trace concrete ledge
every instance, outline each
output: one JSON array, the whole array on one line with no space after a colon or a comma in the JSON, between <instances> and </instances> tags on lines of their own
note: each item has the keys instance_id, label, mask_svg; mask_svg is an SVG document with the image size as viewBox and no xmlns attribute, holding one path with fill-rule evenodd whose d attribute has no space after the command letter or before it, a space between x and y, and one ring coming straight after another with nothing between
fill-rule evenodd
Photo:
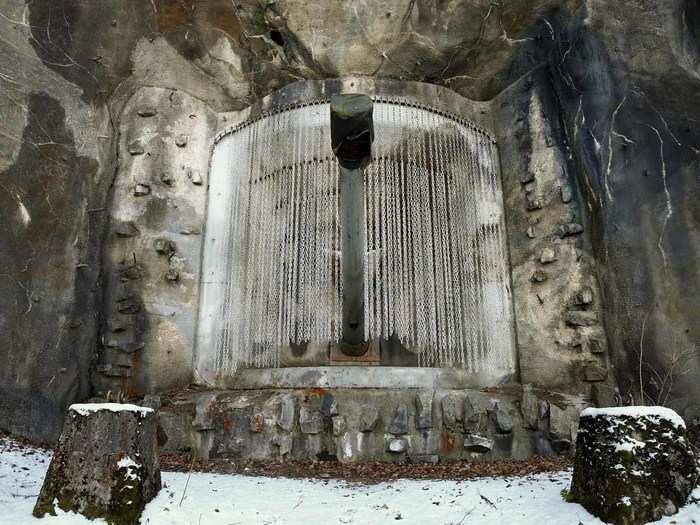
<instances>
[{"instance_id":1,"label":"concrete ledge","mask_svg":"<svg viewBox=\"0 0 700 525\"><path fill-rule=\"evenodd\" d=\"M240 389L287 389L310 388L350 388L447 389L483 388L507 383L512 380L512 374L502 371L474 374L461 369L437 368L365 366L335 366L333 367L306 367L284 368L249 369L242 370L226 381L225 387Z\"/></svg>"}]
</instances>

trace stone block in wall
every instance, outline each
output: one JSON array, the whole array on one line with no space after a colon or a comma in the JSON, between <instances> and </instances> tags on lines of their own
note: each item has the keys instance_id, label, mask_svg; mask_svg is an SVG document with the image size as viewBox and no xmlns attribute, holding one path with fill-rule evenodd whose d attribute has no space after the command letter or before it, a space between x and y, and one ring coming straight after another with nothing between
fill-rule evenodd
<instances>
[{"instance_id":1,"label":"stone block in wall","mask_svg":"<svg viewBox=\"0 0 700 525\"><path fill-rule=\"evenodd\" d=\"M164 407L158 410L158 417L159 433L164 439L159 439L159 444L162 448L162 451L168 453L189 453L192 449L192 438L194 433L192 426L194 411L194 405L187 404L183 406L171 407Z\"/></svg>"},{"instance_id":2,"label":"stone block in wall","mask_svg":"<svg viewBox=\"0 0 700 525\"><path fill-rule=\"evenodd\" d=\"M137 139L133 141L128 144L127 149L130 155L134 156L143 155L145 151L143 145L141 141Z\"/></svg>"},{"instance_id":3,"label":"stone block in wall","mask_svg":"<svg viewBox=\"0 0 700 525\"><path fill-rule=\"evenodd\" d=\"M537 270L531 275L530 279L530 282L539 284L540 283L546 282L548 279L548 274L545 272L541 270Z\"/></svg>"},{"instance_id":4,"label":"stone block in wall","mask_svg":"<svg viewBox=\"0 0 700 525\"><path fill-rule=\"evenodd\" d=\"M154 241L154 248L156 251L158 253L169 257L176 252L176 246L175 242L169 239L165 238L156 238Z\"/></svg>"},{"instance_id":5,"label":"stone block in wall","mask_svg":"<svg viewBox=\"0 0 700 525\"><path fill-rule=\"evenodd\" d=\"M389 433L396 435L408 434L408 410L405 405L401 404L396 409L390 424L388 428Z\"/></svg>"},{"instance_id":6,"label":"stone block in wall","mask_svg":"<svg viewBox=\"0 0 700 525\"><path fill-rule=\"evenodd\" d=\"M171 187L175 184L175 179L171 172L167 171L162 171L159 177L160 182L164 184L166 186Z\"/></svg>"},{"instance_id":7,"label":"stone block in wall","mask_svg":"<svg viewBox=\"0 0 700 525\"><path fill-rule=\"evenodd\" d=\"M130 264L122 266L118 270L118 274L120 282L127 282L132 281L141 280L143 276L143 269L140 265L136 264Z\"/></svg>"},{"instance_id":8,"label":"stone block in wall","mask_svg":"<svg viewBox=\"0 0 700 525\"><path fill-rule=\"evenodd\" d=\"M570 222L572 223L568 223L560 225L557 231L560 238L576 235L581 233L585 230L581 224Z\"/></svg>"},{"instance_id":9,"label":"stone block in wall","mask_svg":"<svg viewBox=\"0 0 700 525\"><path fill-rule=\"evenodd\" d=\"M360 417L360 432L369 432L373 431L376 427L378 422L379 416L378 409L374 405L370 404L363 408Z\"/></svg>"},{"instance_id":10,"label":"stone block in wall","mask_svg":"<svg viewBox=\"0 0 700 525\"><path fill-rule=\"evenodd\" d=\"M584 286L586 287L581 288L574 298L574 302L575 304L583 306L592 304L594 300L594 293L592 288L588 286Z\"/></svg>"},{"instance_id":11,"label":"stone block in wall","mask_svg":"<svg viewBox=\"0 0 700 525\"><path fill-rule=\"evenodd\" d=\"M137 296L133 295L129 295L124 297L118 298L116 302L116 308L118 313L125 314L136 314L140 312L142 308L141 301Z\"/></svg>"},{"instance_id":12,"label":"stone block in wall","mask_svg":"<svg viewBox=\"0 0 700 525\"><path fill-rule=\"evenodd\" d=\"M523 391L521 403L521 410L524 424L528 428L535 430L539 427L539 404L537 396L534 393L530 385L523 385Z\"/></svg>"},{"instance_id":13,"label":"stone block in wall","mask_svg":"<svg viewBox=\"0 0 700 525\"><path fill-rule=\"evenodd\" d=\"M535 181L535 176L533 172L528 170L526 171L525 171L521 174L519 179L521 184L525 185L534 181Z\"/></svg>"},{"instance_id":14,"label":"stone block in wall","mask_svg":"<svg viewBox=\"0 0 700 525\"><path fill-rule=\"evenodd\" d=\"M328 393L323 396L321 404L321 411L325 417L331 417L339 415L339 407L336 398L331 394Z\"/></svg>"},{"instance_id":15,"label":"stone block in wall","mask_svg":"<svg viewBox=\"0 0 700 525\"><path fill-rule=\"evenodd\" d=\"M542 264L550 264L558 260L557 252L553 249L555 248L547 247L540 252L539 261Z\"/></svg>"},{"instance_id":16,"label":"stone block in wall","mask_svg":"<svg viewBox=\"0 0 700 525\"><path fill-rule=\"evenodd\" d=\"M606 352L607 346L605 335L601 330L597 330L594 328L591 330L582 330L582 336L581 340L582 344L582 351L593 354L602 354Z\"/></svg>"},{"instance_id":17,"label":"stone block in wall","mask_svg":"<svg viewBox=\"0 0 700 525\"><path fill-rule=\"evenodd\" d=\"M218 395L215 393L205 393L196 397L195 402L195 416L192 424L192 428L198 431L212 430L215 428L214 413L215 405Z\"/></svg>"},{"instance_id":18,"label":"stone block in wall","mask_svg":"<svg viewBox=\"0 0 700 525\"><path fill-rule=\"evenodd\" d=\"M197 170L193 170L190 168L188 168L187 173L187 178L190 180L193 185L195 185L199 186L203 184L203 180L201 175L199 171Z\"/></svg>"},{"instance_id":19,"label":"stone block in wall","mask_svg":"<svg viewBox=\"0 0 700 525\"><path fill-rule=\"evenodd\" d=\"M318 410L305 406L301 406L299 417L301 432L305 434L320 434L324 429L324 425L323 414Z\"/></svg>"},{"instance_id":20,"label":"stone block in wall","mask_svg":"<svg viewBox=\"0 0 700 525\"><path fill-rule=\"evenodd\" d=\"M337 437L342 435L346 431L347 427L346 420L344 416L338 415L332 416L332 429L333 435Z\"/></svg>"},{"instance_id":21,"label":"stone block in wall","mask_svg":"<svg viewBox=\"0 0 700 525\"><path fill-rule=\"evenodd\" d=\"M567 406L563 408L553 403L549 403L549 433L552 440L552 445L557 451L568 450L574 441L578 427L578 419L580 408L576 406Z\"/></svg>"},{"instance_id":22,"label":"stone block in wall","mask_svg":"<svg viewBox=\"0 0 700 525\"><path fill-rule=\"evenodd\" d=\"M443 424L446 429L455 432L462 432L464 428L463 421L464 408L462 399L454 394L448 394L442 398L441 403Z\"/></svg>"},{"instance_id":23,"label":"stone block in wall","mask_svg":"<svg viewBox=\"0 0 700 525\"><path fill-rule=\"evenodd\" d=\"M151 188L149 184L143 183L137 183L134 187L133 191L133 195L137 197L145 196L150 195L151 191Z\"/></svg>"},{"instance_id":24,"label":"stone block in wall","mask_svg":"<svg viewBox=\"0 0 700 525\"><path fill-rule=\"evenodd\" d=\"M287 456L292 453L293 447L293 437L291 434L283 433L276 433L272 439L272 445L277 448L279 456L283 458Z\"/></svg>"},{"instance_id":25,"label":"stone block in wall","mask_svg":"<svg viewBox=\"0 0 700 525\"><path fill-rule=\"evenodd\" d=\"M415 402L416 408L416 429L429 429L433 427L432 418L432 408L434 396L434 391L421 391L416 394Z\"/></svg>"},{"instance_id":26,"label":"stone block in wall","mask_svg":"<svg viewBox=\"0 0 700 525\"><path fill-rule=\"evenodd\" d=\"M560 191L561 199L563 203L570 203L573 197L573 193L571 185L567 183L568 184L563 184L560 189Z\"/></svg>"},{"instance_id":27,"label":"stone block in wall","mask_svg":"<svg viewBox=\"0 0 700 525\"><path fill-rule=\"evenodd\" d=\"M465 429L471 431L482 432L487 430L489 414L491 410L490 402L479 395L470 393L465 396L463 404L463 424Z\"/></svg>"},{"instance_id":28,"label":"stone block in wall","mask_svg":"<svg viewBox=\"0 0 700 525\"><path fill-rule=\"evenodd\" d=\"M494 412L493 410L493 415L496 426L498 432L507 434L512 432L513 428L513 421L511 416L505 411L498 406Z\"/></svg>"},{"instance_id":29,"label":"stone block in wall","mask_svg":"<svg viewBox=\"0 0 700 525\"><path fill-rule=\"evenodd\" d=\"M132 221L122 221L114 220L112 228L116 236L119 237L128 238L138 236L140 232L136 224Z\"/></svg>"},{"instance_id":30,"label":"stone block in wall","mask_svg":"<svg viewBox=\"0 0 700 525\"><path fill-rule=\"evenodd\" d=\"M567 325L574 326L582 326L589 327L598 324L597 314L593 311L577 310L570 310L565 313L564 318Z\"/></svg>"},{"instance_id":31,"label":"stone block in wall","mask_svg":"<svg viewBox=\"0 0 700 525\"><path fill-rule=\"evenodd\" d=\"M386 451L392 453L397 454L402 453L407 451L408 447L408 441L404 438L391 437L387 439L386 447Z\"/></svg>"},{"instance_id":32,"label":"stone block in wall","mask_svg":"<svg viewBox=\"0 0 700 525\"><path fill-rule=\"evenodd\" d=\"M282 429L289 432L293 429L295 420L295 405L294 398L288 394L284 394L278 397L278 409L276 421L276 424Z\"/></svg>"},{"instance_id":33,"label":"stone block in wall","mask_svg":"<svg viewBox=\"0 0 700 525\"><path fill-rule=\"evenodd\" d=\"M493 449L494 441L488 437L477 434L469 433L465 435L464 442L464 447L468 452L479 453L481 454L489 452Z\"/></svg>"},{"instance_id":34,"label":"stone block in wall","mask_svg":"<svg viewBox=\"0 0 700 525\"><path fill-rule=\"evenodd\" d=\"M141 117L146 118L152 117L158 114L157 109L153 106L143 106L137 110L137 114Z\"/></svg>"},{"instance_id":35,"label":"stone block in wall","mask_svg":"<svg viewBox=\"0 0 700 525\"><path fill-rule=\"evenodd\" d=\"M533 211L542 209L543 205L542 198L533 193L529 193L526 197L526 209L529 211Z\"/></svg>"}]
</instances>

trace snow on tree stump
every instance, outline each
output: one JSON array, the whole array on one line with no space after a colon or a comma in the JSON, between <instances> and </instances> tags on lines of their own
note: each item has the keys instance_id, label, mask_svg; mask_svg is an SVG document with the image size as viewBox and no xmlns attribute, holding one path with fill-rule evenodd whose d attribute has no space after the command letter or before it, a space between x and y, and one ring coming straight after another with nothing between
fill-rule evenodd
<instances>
[{"instance_id":1,"label":"snow on tree stump","mask_svg":"<svg viewBox=\"0 0 700 525\"><path fill-rule=\"evenodd\" d=\"M575 463L571 488L568 499L581 504L590 512L604 521L620 525L635 525L657 520L664 515L674 514L685 502L698 481L699 471L688 437L684 421L675 411L661 407L619 407L599 409L588 408L581 413L577 438Z\"/></svg>"},{"instance_id":2,"label":"snow on tree stump","mask_svg":"<svg viewBox=\"0 0 700 525\"><path fill-rule=\"evenodd\" d=\"M128 404L105 403L101 404L77 404L70 407L60 439L33 512L34 516L41 517L47 514L56 515L55 505L64 511L72 511L83 515L90 519L101 518L112 525L127 525L138 524L143 509L147 503L155 497L161 487L157 442L157 427L156 414L152 409Z\"/></svg>"}]
</instances>

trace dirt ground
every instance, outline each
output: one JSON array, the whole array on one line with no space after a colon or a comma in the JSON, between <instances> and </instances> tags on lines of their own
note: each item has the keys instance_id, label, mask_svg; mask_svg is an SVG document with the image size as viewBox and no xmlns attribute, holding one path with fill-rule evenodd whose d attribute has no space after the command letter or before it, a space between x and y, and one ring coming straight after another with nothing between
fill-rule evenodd
<instances>
[{"instance_id":1,"label":"dirt ground","mask_svg":"<svg viewBox=\"0 0 700 525\"><path fill-rule=\"evenodd\" d=\"M256 476L265 476L295 478L341 479L349 481L371 483L394 479L443 479L458 480L482 477L499 477L522 476L535 473L560 471L572 467L572 459L568 457L533 457L527 460L499 460L491 462L468 462L464 461L438 464L397 464L378 462L356 464L333 461L277 461L271 462L249 461L235 463L229 460L193 460L187 456L175 455L161 455L161 469L168 471L193 471L231 474L235 473Z\"/></svg>"}]
</instances>

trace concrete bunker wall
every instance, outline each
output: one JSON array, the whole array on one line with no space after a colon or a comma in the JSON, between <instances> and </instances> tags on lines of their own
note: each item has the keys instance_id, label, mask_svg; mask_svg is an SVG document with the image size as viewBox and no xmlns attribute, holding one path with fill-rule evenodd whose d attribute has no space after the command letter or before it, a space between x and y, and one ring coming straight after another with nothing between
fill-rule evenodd
<instances>
[{"instance_id":1,"label":"concrete bunker wall","mask_svg":"<svg viewBox=\"0 0 700 525\"><path fill-rule=\"evenodd\" d=\"M600 319L600 296L595 276L595 263L583 231L576 189L568 185L562 152L548 142L552 132L537 94L531 95L529 120L524 120L499 103L507 94L493 103L471 102L437 86L353 78L339 81L294 84L244 111L218 114L188 95L170 90L150 88L139 90L124 107L120 121L120 167L115 184L107 258L110 277L105 302L107 320L103 328L95 382L97 393L120 390L130 395L158 392L193 382L211 384L214 376L206 332L199 331L199 351L196 340L198 316L208 314L200 299L213 284L201 272L201 256L206 236L206 202L217 197L208 194L211 147L216 140L215 130L232 128L240 122L293 100L323 96L328 89L374 93L378 88L432 101L433 106L465 115L487 129L493 129L498 139L511 270L520 381L571 393L611 397L615 388L607 371L606 340ZM520 154L526 146L532 150L526 155Z\"/></svg>"}]
</instances>

